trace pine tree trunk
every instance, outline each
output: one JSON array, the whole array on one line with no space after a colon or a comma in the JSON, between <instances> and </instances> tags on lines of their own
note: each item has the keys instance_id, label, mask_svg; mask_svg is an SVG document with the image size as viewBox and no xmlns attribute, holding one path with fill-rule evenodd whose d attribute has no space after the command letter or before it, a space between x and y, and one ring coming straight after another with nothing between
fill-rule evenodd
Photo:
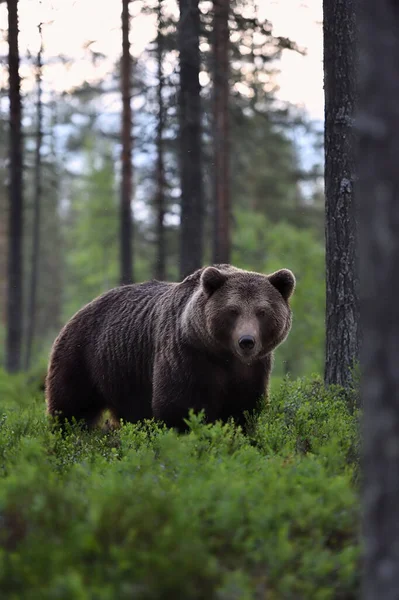
<instances>
[{"instance_id":1,"label":"pine tree trunk","mask_svg":"<svg viewBox=\"0 0 399 600\"><path fill-rule=\"evenodd\" d=\"M157 137L157 169L156 177L157 181L156 204L156 238L157 242L155 273L155 277L159 280L166 280L166 251L165 228L164 220L165 218L165 177L164 154L164 142L163 144L165 110L163 97L164 81L163 69L164 47L164 41L162 7L162 0L158 0L158 16L157 55L158 87L157 93L158 97L158 110Z\"/></svg>"},{"instance_id":2,"label":"pine tree trunk","mask_svg":"<svg viewBox=\"0 0 399 600\"><path fill-rule=\"evenodd\" d=\"M129 0L122 0L122 46L121 69L122 111L122 129L121 133L122 143L121 166L122 166L121 181L120 234L120 283L125 285L133 282L133 248L132 241L133 233L132 212L131 207L133 186L132 181L133 174L132 159L132 110L131 106L132 70L132 63L130 51L129 33L130 29Z\"/></svg>"},{"instance_id":3,"label":"pine tree trunk","mask_svg":"<svg viewBox=\"0 0 399 600\"><path fill-rule=\"evenodd\" d=\"M229 263L230 259L230 180L229 167L230 155L229 132L229 29L228 20L229 16L230 0L214 0L213 5L214 14L213 23L213 108L214 172L214 244L213 259L215 263Z\"/></svg>"},{"instance_id":4,"label":"pine tree trunk","mask_svg":"<svg viewBox=\"0 0 399 600\"><path fill-rule=\"evenodd\" d=\"M364 410L364 506L365 561L363 575L363 599L368 600L396 600L399 596L399 372L399 312L398 307L399 285L399 171L398 167L399 145L399 15L398 6L390 0L363 0L360 21L360 43L359 112L357 118L359 133L359 214L361 285L362 345L361 359L362 375L362 399Z\"/></svg>"},{"instance_id":5,"label":"pine tree trunk","mask_svg":"<svg viewBox=\"0 0 399 600\"><path fill-rule=\"evenodd\" d=\"M39 33L41 42L37 58L36 73L37 93L36 116L37 122L34 177L34 196L33 209L34 207L31 266L27 331L25 369L29 369L31 361L32 348L35 338L35 334L37 306L37 292L39 272L40 240L41 208L42 184L42 169L41 152L43 132L42 131L42 53L43 49L42 44L42 27L39 23Z\"/></svg>"},{"instance_id":6,"label":"pine tree trunk","mask_svg":"<svg viewBox=\"0 0 399 600\"><path fill-rule=\"evenodd\" d=\"M19 65L18 30L18 5L17 0L8 0L8 37L9 53L8 57L9 71L10 132L9 145L9 165L10 173L9 196L9 219L8 278L6 363L6 367L9 372L17 372L21 367L22 329L22 313L23 301L22 286L23 266L22 253L23 231L23 158L21 120L21 103Z\"/></svg>"},{"instance_id":7,"label":"pine tree trunk","mask_svg":"<svg viewBox=\"0 0 399 600\"><path fill-rule=\"evenodd\" d=\"M353 119L355 96L355 0L338 1L334 0L323 0L324 14L325 134L326 256L326 335L325 384L340 384L346 387L351 384L351 370L358 359L359 344L358 335L358 316L359 310L356 259L356 226L354 200L354 178L355 164L353 134Z\"/></svg>"},{"instance_id":8,"label":"pine tree trunk","mask_svg":"<svg viewBox=\"0 0 399 600\"><path fill-rule=\"evenodd\" d=\"M198 0L179 0L180 12L178 31L178 45L180 57L180 86L179 101L180 123L180 154L181 188L180 273L181 279L202 266L203 248L203 227L204 217L203 194L202 163L201 107L199 75L200 67L199 37L200 31L200 16Z\"/></svg>"}]
</instances>

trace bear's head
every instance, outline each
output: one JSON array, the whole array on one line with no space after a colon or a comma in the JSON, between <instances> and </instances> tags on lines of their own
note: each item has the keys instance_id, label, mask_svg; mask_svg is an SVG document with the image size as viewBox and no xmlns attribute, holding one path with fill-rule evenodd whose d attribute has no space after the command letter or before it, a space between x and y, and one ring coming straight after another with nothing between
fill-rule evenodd
<instances>
[{"instance_id":1,"label":"bear's head","mask_svg":"<svg viewBox=\"0 0 399 600\"><path fill-rule=\"evenodd\" d=\"M217 265L203 269L200 276L199 285L188 310L194 321L193 325L205 343L217 351L226 351L235 355L244 363L249 364L266 356L285 340L291 328L292 316L289 301L295 287L295 278L292 272L287 269L282 269L268 275L238 269L229 265Z\"/></svg>"}]
</instances>

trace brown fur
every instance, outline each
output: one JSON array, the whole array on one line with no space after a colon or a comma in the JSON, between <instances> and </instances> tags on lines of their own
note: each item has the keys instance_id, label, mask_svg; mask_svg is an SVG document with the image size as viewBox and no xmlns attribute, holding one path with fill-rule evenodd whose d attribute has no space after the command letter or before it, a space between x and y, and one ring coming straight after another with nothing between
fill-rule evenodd
<instances>
[{"instance_id":1,"label":"brown fur","mask_svg":"<svg viewBox=\"0 0 399 600\"><path fill-rule=\"evenodd\" d=\"M65 325L53 345L46 383L46 396L49 415L59 415L64 419L84 419L89 426L95 425L105 408L110 411L114 419L134 422L153 417L162 420L169 426L184 429L184 421L190 408L196 411L204 409L208 422L232 418L244 426L244 411L253 412L266 391L272 366L272 352L288 335L291 325L290 297L295 287L295 278L289 270L282 270L268 276L237 269L228 264L199 269L180 283L169 283L154 281L112 289L84 307ZM253 335L255 348L244 352L237 341L244 335Z\"/></svg>"}]
</instances>

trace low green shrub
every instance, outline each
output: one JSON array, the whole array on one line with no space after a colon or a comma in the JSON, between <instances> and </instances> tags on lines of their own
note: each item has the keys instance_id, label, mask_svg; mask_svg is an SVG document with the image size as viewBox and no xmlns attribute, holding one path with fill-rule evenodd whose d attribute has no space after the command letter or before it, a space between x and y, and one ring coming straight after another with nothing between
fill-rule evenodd
<instances>
[{"instance_id":1,"label":"low green shrub","mask_svg":"<svg viewBox=\"0 0 399 600\"><path fill-rule=\"evenodd\" d=\"M205 425L200 416L191 416L189 433L180 435L152 422L125 426L114 432L84 432L76 425L68 427L65 435L51 429L44 413L43 397L22 397L21 381L13 380L9 403L0 408L0 596L10 600L39 599L91 600L184 598L190 599L349 599L357 597L359 549L358 534L359 511L356 484L358 436L357 413L352 411L347 397L339 390L326 391L319 380L285 381L274 393L247 437L232 424Z\"/></svg>"},{"instance_id":2,"label":"low green shrub","mask_svg":"<svg viewBox=\"0 0 399 600\"><path fill-rule=\"evenodd\" d=\"M331 474L339 473L349 467L356 470L359 460L359 410L354 407L353 393L348 393L338 387L325 388L319 376L312 379L300 379L292 382L287 378L276 389L262 414L256 423L254 437L258 446L266 453L276 453L285 455L293 453L317 455Z\"/></svg>"}]
</instances>

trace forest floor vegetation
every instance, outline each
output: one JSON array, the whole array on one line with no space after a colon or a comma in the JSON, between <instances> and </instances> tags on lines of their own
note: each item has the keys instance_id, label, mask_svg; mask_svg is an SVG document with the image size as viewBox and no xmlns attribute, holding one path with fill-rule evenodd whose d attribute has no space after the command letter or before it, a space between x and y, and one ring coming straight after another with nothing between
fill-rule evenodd
<instances>
[{"instance_id":1,"label":"forest floor vegetation","mask_svg":"<svg viewBox=\"0 0 399 600\"><path fill-rule=\"evenodd\" d=\"M318 378L281 381L273 386L270 400L260 416L252 422L248 437L232 424L207 426L198 415L190 417L190 431L184 436L150 422L105 433L100 430L86 433L77 425L70 426L64 436L51 428L45 414L43 395L32 380L0 374L0 597L10 600L39 599L91 600L156 599L212 600L281 599L309 600L356 599L359 585L359 415L355 393L345 393L338 388L326 390Z\"/></svg>"}]
</instances>

